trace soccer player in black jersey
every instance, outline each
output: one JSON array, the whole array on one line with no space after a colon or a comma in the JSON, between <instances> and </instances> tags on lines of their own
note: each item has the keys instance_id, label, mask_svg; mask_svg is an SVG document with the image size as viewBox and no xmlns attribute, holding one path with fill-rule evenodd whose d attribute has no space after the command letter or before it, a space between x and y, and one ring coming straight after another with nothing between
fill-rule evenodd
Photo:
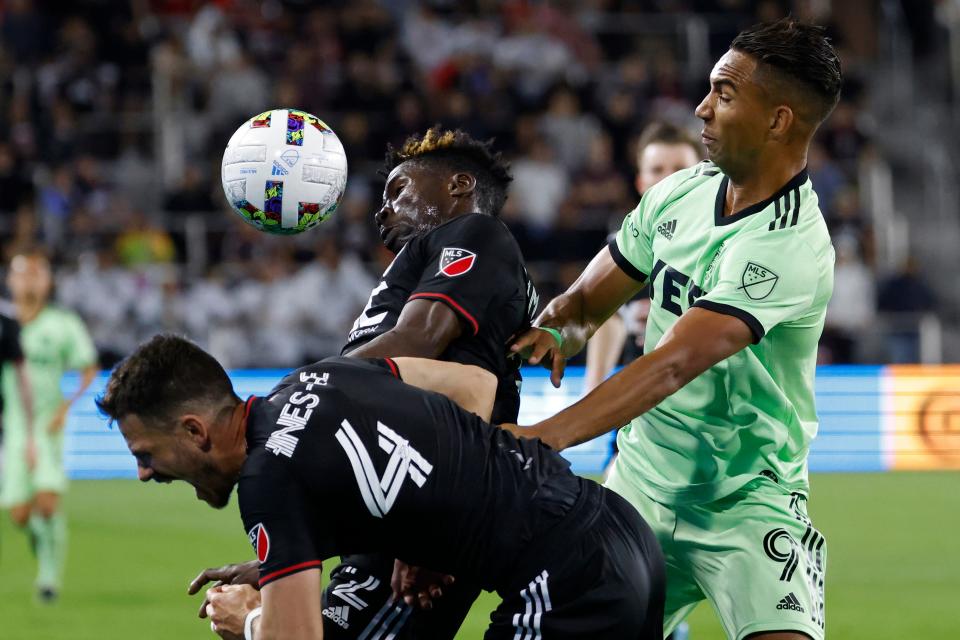
<instances>
[{"instance_id":1,"label":"soccer player in black jersey","mask_svg":"<svg viewBox=\"0 0 960 640\"><path fill-rule=\"evenodd\" d=\"M539 299L526 271L521 251L509 230L497 217L505 202L511 178L507 166L488 144L477 141L462 131L443 131L434 127L420 137L410 137L400 149L388 148L382 206L374 217L383 242L396 256L372 291L368 304L351 328L341 354L359 357L418 356L480 366L495 375L499 380L493 422L513 422L519 409L519 359L508 358L505 344L511 336L529 327Z\"/></svg>"},{"instance_id":2,"label":"soccer player in black jersey","mask_svg":"<svg viewBox=\"0 0 960 640\"><path fill-rule=\"evenodd\" d=\"M211 356L183 338L160 335L143 345L117 367L97 405L116 422L137 462L141 481L188 481L199 498L218 508L225 506L236 484L244 527L259 559L259 593L246 584L214 587L206 607L213 629L224 638L312 640L326 636L323 619L347 622L355 609L341 604L331 615L320 611L320 562L347 550L381 552L413 565L460 577L499 593L504 602L492 615L486 639L526 638L655 639L662 637L664 567L653 533L626 501L593 482L573 475L564 459L539 441L518 439L466 410L488 414L492 407L493 376L477 367L411 358L385 359L331 358L290 373L265 398L238 399L224 370ZM385 606L376 613L388 623L373 638L391 637L405 615ZM348 600L363 591L356 588L343 591ZM412 387L419 384L447 395Z\"/></svg>"}]
</instances>

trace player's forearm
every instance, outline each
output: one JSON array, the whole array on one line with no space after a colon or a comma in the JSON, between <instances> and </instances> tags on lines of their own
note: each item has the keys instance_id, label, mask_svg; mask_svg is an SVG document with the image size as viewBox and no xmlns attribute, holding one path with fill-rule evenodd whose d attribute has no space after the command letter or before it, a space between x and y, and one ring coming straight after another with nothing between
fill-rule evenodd
<instances>
[{"instance_id":1,"label":"player's forearm","mask_svg":"<svg viewBox=\"0 0 960 640\"><path fill-rule=\"evenodd\" d=\"M679 350L660 350L641 357L607 380L578 402L561 412L533 426L529 432L530 436L538 437L554 448L561 450L589 440L621 426L649 410L674 393L695 377L696 373L684 364Z\"/></svg>"},{"instance_id":2,"label":"player's forearm","mask_svg":"<svg viewBox=\"0 0 960 640\"><path fill-rule=\"evenodd\" d=\"M640 289L641 284L628 276L616 265L608 248L604 247L593 259L584 271L565 293L553 300L535 321L535 325L559 329L563 338L562 355L569 357L579 352L594 333L618 308Z\"/></svg>"},{"instance_id":3,"label":"player's forearm","mask_svg":"<svg viewBox=\"0 0 960 640\"><path fill-rule=\"evenodd\" d=\"M94 365L84 368L81 373L81 381L77 388L71 396L64 401L65 408L68 408L74 404L84 394L98 374L98 368Z\"/></svg>"}]
</instances>

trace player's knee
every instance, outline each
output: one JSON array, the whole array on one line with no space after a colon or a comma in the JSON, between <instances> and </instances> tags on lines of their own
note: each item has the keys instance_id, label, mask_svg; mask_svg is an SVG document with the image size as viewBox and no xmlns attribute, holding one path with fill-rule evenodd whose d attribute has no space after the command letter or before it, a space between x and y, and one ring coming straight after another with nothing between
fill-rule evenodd
<instances>
[{"instance_id":1,"label":"player's knee","mask_svg":"<svg viewBox=\"0 0 960 640\"><path fill-rule=\"evenodd\" d=\"M38 494L36 501L36 510L43 518L50 518L57 512L58 506L58 498L56 494L49 493L45 494Z\"/></svg>"},{"instance_id":2,"label":"player's knee","mask_svg":"<svg viewBox=\"0 0 960 640\"><path fill-rule=\"evenodd\" d=\"M14 525L20 528L24 528L28 523L31 510L30 505L19 505L10 509L10 519Z\"/></svg>"}]
</instances>

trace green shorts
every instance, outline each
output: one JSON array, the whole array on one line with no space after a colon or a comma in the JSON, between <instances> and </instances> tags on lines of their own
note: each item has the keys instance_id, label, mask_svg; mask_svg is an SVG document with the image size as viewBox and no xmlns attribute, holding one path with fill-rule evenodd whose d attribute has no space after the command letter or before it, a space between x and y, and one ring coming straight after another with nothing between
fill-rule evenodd
<instances>
[{"instance_id":1,"label":"green shorts","mask_svg":"<svg viewBox=\"0 0 960 640\"><path fill-rule=\"evenodd\" d=\"M625 472L625 467L614 462L605 485L632 503L654 531L663 549L667 571L667 589L664 630L667 635L705 598L711 602L728 637L737 640L754 633L777 630L802 632L815 640L822 640L825 634L824 585L827 547L823 535L815 529L806 512L806 496L788 491L772 480L760 476L731 495L711 503L692 505L666 505L656 502L645 494L640 483Z\"/></svg>"},{"instance_id":2,"label":"green shorts","mask_svg":"<svg viewBox=\"0 0 960 640\"><path fill-rule=\"evenodd\" d=\"M53 436L46 433L36 433L36 463L32 471L28 467L26 457L26 439L24 434L14 432L6 433L3 445L3 467L0 476L0 507L7 508L31 502L37 492L64 493L68 485L63 460L63 431Z\"/></svg>"}]
</instances>

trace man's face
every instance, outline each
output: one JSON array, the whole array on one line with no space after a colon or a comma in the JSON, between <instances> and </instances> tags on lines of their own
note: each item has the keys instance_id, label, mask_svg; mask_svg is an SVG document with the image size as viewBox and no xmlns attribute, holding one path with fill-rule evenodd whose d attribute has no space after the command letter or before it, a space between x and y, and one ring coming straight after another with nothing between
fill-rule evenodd
<instances>
[{"instance_id":1,"label":"man's face","mask_svg":"<svg viewBox=\"0 0 960 640\"><path fill-rule=\"evenodd\" d=\"M46 301L50 292L52 281L49 264L44 257L33 255L16 255L11 262L8 278L8 285L13 296L17 300Z\"/></svg>"},{"instance_id":2,"label":"man's face","mask_svg":"<svg viewBox=\"0 0 960 640\"><path fill-rule=\"evenodd\" d=\"M383 193L383 203L375 218L381 239L386 247L394 253L398 253L410 239L439 225L441 221L441 207L450 204L447 183L442 173L420 166L408 161L397 166L388 176Z\"/></svg>"},{"instance_id":3,"label":"man's face","mask_svg":"<svg viewBox=\"0 0 960 640\"><path fill-rule=\"evenodd\" d=\"M746 54L730 50L717 62L710 75L711 90L696 109L695 114L704 121L702 137L709 158L728 174L753 166L763 147L769 129L770 105L763 90L753 79L757 64L755 60Z\"/></svg>"},{"instance_id":4,"label":"man's face","mask_svg":"<svg viewBox=\"0 0 960 640\"><path fill-rule=\"evenodd\" d=\"M171 432L149 428L137 415L127 415L118 422L120 430L137 462L138 478L144 482L153 481L163 483L169 483L175 480L185 481L194 487L197 498L220 510L227 505L236 479L218 469L209 455L199 446L186 429L179 426Z\"/></svg>"},{"instance_id":5,"label":"man's face","mask_svg":"<svg viewBox=\"0 0 960 640\"><path fill-rule=\"evenodd\" d=\"M688 144L653 142L645 147L640 156L639 169L636 180L636 188L641 195L660 181L676 172L697 164L700 160L695 149Z\"/></svg>"}]
</instances>

